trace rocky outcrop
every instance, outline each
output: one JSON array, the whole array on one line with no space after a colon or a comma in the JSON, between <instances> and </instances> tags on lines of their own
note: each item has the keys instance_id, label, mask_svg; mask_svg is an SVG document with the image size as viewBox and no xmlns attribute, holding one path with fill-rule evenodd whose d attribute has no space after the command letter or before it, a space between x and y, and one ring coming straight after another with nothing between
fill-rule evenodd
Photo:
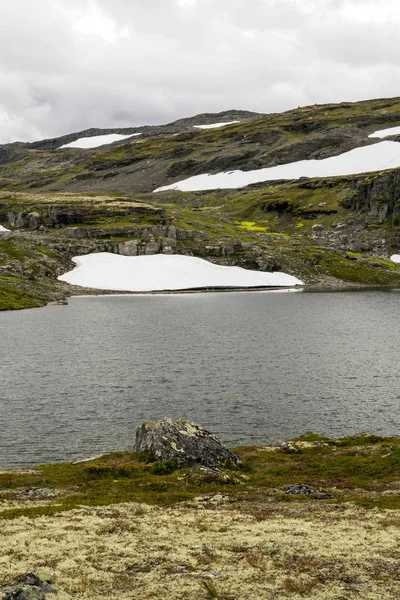
<instances>
[{"instance_id":1,"label":"rocky outcrop","mask_svg":"<svg viewBox=\"0 0 400 600\"><path fill-rule=\"evenodd\" d=\"M171 460L179 467L190 467L196 465L201 465L216 469L221 463L228 462L238 466L241 462L237 455L227 448L212 434L199 425L190 421L182 419L173 420L165 418L161 420L143 423L137 430L136 435L135 452L147 451L151 453L157 461Z\"/></svg>"},{"instance_id":2,"label":"rocky outcrop","mask_svg":"<svg viewBox=\"0 0 400 600\"><path fill-rule=\"evenodd\" d=\"M21 577L16 581L10 584L7 584L0 589L1 600L44 600L48 599L50 595L57 594L50 584L53 582L42 579L33 573L30 573Z\"/></svg>"},{"instance_id":3,"label":"rocky outcrop","mask_svg":"<svg viewBox=\"0 0 400 600\"><path fill-rule=\"evenodd\" d=\"M84 207L77 208L61 207L47 207L42 209L40 214L35 211L24 210L20 211L14 210L8 210L6 214L9 224L16 229L21 229L28 228L34 230L43 224L47 227L53 227L57 228L80 224L90 221L99 217L113 218L114 217L149 216L157 218L161 221L165 221L165 210L148 205L138 203L126 207L110 209L106 207L85 209ZM72 237L83 237L79 236L72 235ZM71 236L71 231L67 233Z\"/></svg>"}]
</instances>

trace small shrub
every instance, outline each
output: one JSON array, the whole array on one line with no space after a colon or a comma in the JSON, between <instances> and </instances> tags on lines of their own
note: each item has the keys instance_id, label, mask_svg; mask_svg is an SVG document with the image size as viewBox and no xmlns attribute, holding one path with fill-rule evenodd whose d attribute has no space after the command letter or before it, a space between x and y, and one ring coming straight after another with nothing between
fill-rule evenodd
<instances>
[{"instance_id":1,"label":"small shrub","mask_svg":"<svg viewBox=\"0 0 400 600\"><path fill-rule=\"evenodd\" d=\"M201 582L207 594L207 598L213 598L218 599L219 597L216 587L213 581L206 579L208 580L204 580Z\"/></svg>"},{"instance_id":2,"label":"small shrub","mask_svg":"<svg viewBox=\"0 0 400 600\"><path fill-rule=\"evenodd\" d=\"M137 461L140 462L147 464L156 462L156 458L151 450L142 450L144 451L137 452L135 456Z\"/></svg>"},{"instance_id":3,"label":"small shrub","mask_svg":"<svg viewBox=\"0 0 400 600\"><path fill-rule=\"evenodd\" d=\"M294 579L294 578L289 577L283 581L283 586L286 592L291 593L302 595L308 594L317 586L319 582L315 579L303 578Z\"/></svg>"},{"instance_id":4,"label":"small shrub","mask_svg":"<svg viewBox=\"0 0 400 600\"><path fill-rule=\"evenodd\" d=\"M152 474L161 475L165 475L173 473L178 467L174 460L166 460L161 462L157 463L152 467L151 472Z\"/></svg>"}]
</instances>

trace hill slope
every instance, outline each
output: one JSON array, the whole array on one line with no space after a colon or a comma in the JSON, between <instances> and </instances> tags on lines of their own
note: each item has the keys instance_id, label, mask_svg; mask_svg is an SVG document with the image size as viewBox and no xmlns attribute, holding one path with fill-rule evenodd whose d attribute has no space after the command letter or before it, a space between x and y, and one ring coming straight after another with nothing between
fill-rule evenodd
<instances>
[{"instance_id":1,"label":"hill slope","mask_svg":"<svg viewBox=\"0 0 400 600\"><path fill-rule=\"evenodd\" d=\"M93 129L39 142L0 145L0 223L13 231L14 237L0 241L0 309L34 305L71 293L71 288L56 281L55 277L71 268L70 257L95 251L109 251L127 255L177 252L202 257L217 263L263 270L281 270L296 276L312 286L333 286L355 284L400 286L400 268L387 260L400 246L399 169L343 176L262 182L240 189L152 193L157 187L170 185L194 175L213 174L235 170L249 171L306 160L322 160L358 148L381 143L382 139L368 136L375 131L400 126L400 98L305 107L279 114L263 115L234 110L222 113L200 115L163 126L104 130ZM63 145L81 139L110 133L134 136L114 143L90 149L59 148ZM202 129L198 126L233 122L240 122L219 127ZM400 136L390 135L384 140L399 141Z\"/></svg>"}]
</instances>

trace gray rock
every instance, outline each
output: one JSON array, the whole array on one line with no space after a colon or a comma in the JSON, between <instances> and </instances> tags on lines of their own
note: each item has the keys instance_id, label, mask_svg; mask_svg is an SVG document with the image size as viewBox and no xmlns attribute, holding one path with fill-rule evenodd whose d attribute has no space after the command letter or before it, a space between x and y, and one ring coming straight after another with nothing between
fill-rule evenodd
<instances>
[{"instance_id":1,"label":"gray rock","mask_svg":"<svg viewBox=\"0 0 400 600\"><path fill-rule=\"evenodd\" d=\"M169 238L176 239L177 235L177 231L175 226L173 225L172 225L168 228L167 233L167 237Z\"/></svg>"},{"instance_id":2,"label":"gray rock","mask_svg":"<svg viewBox=\"0 0 400 600\"><path fill-rule=\"evenodd\" d=\"M160 252L161 246L160 242L153 241L148 243L145 246L145 255L154 255Z\"/></svg>"},{"instance_id":3,"label":"gray rock","mask_svg":"<svg viewBox=\"0 0 400 600\"><path fill-rule=\"evenodd\" d=\"M120 255L127 256L137 256L138 254L138 242L133 240L128 240L118 244L118 251Z\"/></svg>"},{"instance_id":4,"label":"gray rock","mask_svg":"<svg viewBox=\"0 0 400 600\"><path fill-rule=\"evenodd\" d=\"M69 237L77 239L82 239L87 237L87 232L85 229L78 227L68 227L64 229L64 233Z\"/></svg>"},{"instance_id":5,"label":"gray rock","mask_svg":"<svg viewBox=\"0 0 400 600\"><path fill-rule=\"evenodd\" d=\"M13 232L6 230L8 231L1 231L0 229L0 241L6 241L13 237Z\"/></svg>"},{"instance_id":6,"label":"gray rock","mask_svg":"<svg viewBox=\"0 0 400 600\"><path fill-rule=\"evenodd\" d=\"M314 224L312 227L312 231L315 232L320 232L324 231L325 227L320 224Z\"/></svg>"},{"instance_id":7,"label":"gray rock","mask_svg":"<svg viewBox=\"0 0 400 600\"><path fill-rule=\"evenodd\" d=\"M304 484L298 483L293 484L289 484L285 485L281 488L286 494L291 495L305 495L320 499L325 499L332 498L332 495L329 493L312 487Z\"/></svg>"},{"instance_id":8,"label":"gray rock","mask_svg":"<svg viewBox=\"0 0 400 600\"><path fill-rule=\"evenodd\" d=\"M43 499L53 497L57 495L55 488L28 488L23 490L15 492L15 496L19 498L36 499Z\"/></svg>"},{"instance_id":9,"label":"gray rock","mask_svg":"<svg viewBox=\"0 0 400 600\"><path fill-rule=\"evenodd\" d=\"M16 214L15 227L18 228L23 228L25 227L27 222L26 217L23 212L20 212Z\"/></svg>"},{"instance_id":10,"label":"gray rock","mask_svg":"<svg viewBox=\"0 0 400 600\"><path fill-rule=\"evenodd\" d=\"M43 580L33 573L30 573L21 577L16 581L14 583L8 584L0 588L1 596L2 600L46 600L48 594L56 594L56 591L51 586L51 581Z\"/></svg>"},{"instance_id":11,"label":"gray rock","mask_svg":"<svg viewBox=\"0 0 400 600\"><path fill-rule=\"evenodd\" d=\"M136 431L135 452L150 451L158 461L172 460L180 467L193 466L199 464L213 468L218 467L221 462L229 461L236 465L240 465L240 460L237 455L227 448L212 434L199 425L184 419L171 420L166 418L161 420L143 423Z\"/></svg>"},{"instance_id":12,"label":"gray rock","mask_svg":"<svg viewBox=\"0 0 400 600\"><path fill-rule=\"evenodd\" d=\"M38 228L40 224L40 214L36 212L31 212L27 215L26 219L27 221L27 225L30 229L34 230Z\"/></svg>"}]
</instances>

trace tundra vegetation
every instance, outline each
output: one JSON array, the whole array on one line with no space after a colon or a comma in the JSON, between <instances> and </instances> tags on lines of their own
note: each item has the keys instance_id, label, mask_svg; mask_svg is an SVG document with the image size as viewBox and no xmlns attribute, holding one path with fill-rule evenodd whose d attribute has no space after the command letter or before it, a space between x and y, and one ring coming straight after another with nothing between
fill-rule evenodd
<instances>
[{"instance_id":1,"label":"tundra vegetation","mask_svg":"<svg viewBox=\"0 0 400 600\"><path fill-rule=\"evenodd\" d=\"M276 447L243 447L235 449L242 462L240 468L225 464L217 473L193 468L179 469L172 463L156 463L150 453L118 452L77 464L63 463L0 472L0 583L6 583L31 570L54 582L60 598L107 598L114 593L120 598L222 598L226 599L287 598L337 599L341 598L390 599L398 597L400 590L399 554L398 547L400 520L400 439L366 435L333 440L311 433ZM286 484L306 484L307 493L289 494Z\"/></svg>"}]
</instances>

